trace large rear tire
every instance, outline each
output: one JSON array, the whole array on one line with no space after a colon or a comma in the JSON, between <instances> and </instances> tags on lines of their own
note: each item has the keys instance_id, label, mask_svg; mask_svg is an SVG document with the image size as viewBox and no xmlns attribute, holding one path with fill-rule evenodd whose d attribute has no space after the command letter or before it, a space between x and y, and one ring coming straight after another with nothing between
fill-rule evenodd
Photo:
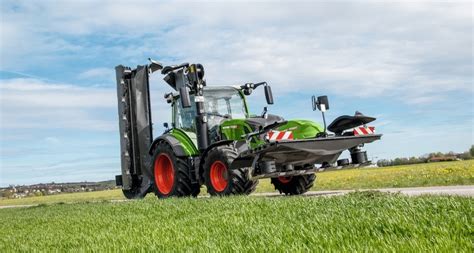
<instances>
[{"instance_id":1,"label":"large rear tire","mask_svg":"<svg viewBox=\"0 0 474 253\"><path fill-rule=\"evenodd\" d=\"M205 159L203 169L204 167L204 178L208 193L212 196L243 195L247 195L253 192L258 184L258 180L252 180L248 168L242 168L231 170L230 166L238 154L233 145L223 145L221 146L215 147L209 151Z\"/></svg>"},{"instance_id":2,"label":"large rear tire","mask_svg":"<svg viewBox=\"0 0 474 253\"><path fill-rule=\"evenodd\" d=\"M160 142L154 150L154 158L151 170L153 174L153 189L155 194L158 198L198 196L201 187L197 184L192 184L191 177L191 168L185 160L175 155L171 147L165 142Z\"/></svg>"},{"instance_id":3,"label":"large rear tire","mask_svg":"<svg viewBox=\"0 0 474 253\"><path fill-rule=\"evenodd\" d=\"M288 195L299 195L303 194L309 190L314 184L316 178L316 174L310 174L306 175L288 177L271 178L271 182L274 186L276 190L283 194Z\"/></svg>"}]
</instances>

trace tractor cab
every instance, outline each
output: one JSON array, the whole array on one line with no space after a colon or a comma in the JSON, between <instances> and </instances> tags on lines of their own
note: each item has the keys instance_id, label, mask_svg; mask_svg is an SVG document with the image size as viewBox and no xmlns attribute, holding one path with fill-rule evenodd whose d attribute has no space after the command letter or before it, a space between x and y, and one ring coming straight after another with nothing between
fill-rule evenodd
<instances>
[{"instance_id":1,"label":"tractor cab","mask_svg":"<svg viewBox=\"0 0 474 253\"><path fill-rule=\"evenodd\" d=\"M261 115L250 115L246 99L246 95L251 95L252 91L256 87L249 84L235 87L231 86L217 86L211 87L207 86L203 88L203 95L204 113L207 121L209 140L209 144L225 139L243 139L244 135L275 123L285 121L282 117L276 115L268 114L266 108ZM185 131L194 144L197 145L196 130L196 121L197 111L195 103L190 103L190 107L183 107L181 97L177 92L173 97L172 104L173 115L172 119L172 123L173 128ZM195 101L197 97L193 94L189 94L189 101Z\"/></svg>"},{"instance_id":2,"label":"tractor cab","mask_svg":"<svg viewBox=\"0 0 474 253\"><path fill-rule=\"evenodd\" d=\"M227 120L235 120L233 119L245 120L249 115L245 98L243 94L240 90L230 86L222 86L220 87L205 87L203 93L204 113L206 117L211 143L221 139L220 132L220 127L223 122ZM190 107L183 107L181 100L177 93L173 100L172 105L173 116L172 117L172 124L173 128L183 130L197 145L196 134L196 120L197 112L196 105L192 102ZM195 100L195 94L190 94L190 100Z\"/></svg>"},{"instance_id":3,"label":"tractor cab","mask_svg":"<svg viewBox=\"0 0 474 253\"><path fill-rule=\"evenodd\" d=\"M244 119L248 117L248 113L246 101L244 96L238 89L228 86L224 86L222 87L205 87L203 92L204 104L204 110L207 117L209 128L219 125L223 121L227 119ZM179 98L179 95L175 95L172 105L173 109L173 127L184 129L194 132L196 131L195 122L195 118L197 114L195 103L188 107L183 107ZM190 100L195 100L195 96L190 94Z\"/></svg>"}]
</instances>

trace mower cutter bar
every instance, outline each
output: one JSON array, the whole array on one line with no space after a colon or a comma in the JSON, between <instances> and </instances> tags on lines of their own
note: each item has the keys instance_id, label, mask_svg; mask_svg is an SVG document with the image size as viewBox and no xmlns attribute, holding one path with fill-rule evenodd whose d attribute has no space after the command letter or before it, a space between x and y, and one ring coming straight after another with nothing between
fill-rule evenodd
<instances>
[{"instance_id":1,"label":"mower cutter bar","mask_svg":"<svg viewBox=\"0 0 474 253\"><path fill-rule=\"evenodd\" d=\"M138 66L134 69L120 65L116 67L117 94L119 125L121 153L121 175L116 176L116 184L121 185L123 190L130 191L137 194L145 194L149 187L149 181L146 177L143 181L143 174L147 166L148 160L148 149L152 141L152 134L151 113L148 76L148 66Z\"/></svg>"}]
</instances>

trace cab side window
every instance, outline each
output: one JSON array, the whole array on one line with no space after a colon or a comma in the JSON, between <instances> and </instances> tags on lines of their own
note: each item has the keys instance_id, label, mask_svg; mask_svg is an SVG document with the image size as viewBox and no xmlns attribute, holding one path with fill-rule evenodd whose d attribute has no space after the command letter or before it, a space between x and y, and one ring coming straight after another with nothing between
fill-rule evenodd
<instances>
[{"instance_id":1,"label":"cab side window","mask_svg":"<svg viewBox=\"0 0 474 253\"><path fill-rule=\"evenodd\" d=\"M191 103L192 106L188 108L184 108L181 106L180 99L176 99L174 103L174 109L175 113L174 118L175 127L190 132L196 132L195 121L196 114L196 110L195 103ZM193 101L195 97L191 96L191 101Z\"/></svg>"}]
</instances>

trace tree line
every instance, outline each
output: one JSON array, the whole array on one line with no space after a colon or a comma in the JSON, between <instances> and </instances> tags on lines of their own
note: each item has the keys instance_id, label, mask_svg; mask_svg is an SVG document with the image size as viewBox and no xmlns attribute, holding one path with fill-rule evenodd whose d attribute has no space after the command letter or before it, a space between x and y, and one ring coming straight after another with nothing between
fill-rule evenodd
<instances>
[{"instance_id":1,"label":"tree line","mask_svg":"<svg viewBox=\"0 0 474 253\"><path fill-rule=\"evenodd\" d=\"M449 153L436 152L428 154L418 157L407 157L391 159L382 159L377 161L377 165L380 167L388 166L405 165L423 163L435 161L451 161L459 159L465 160L474 159L474 146L473 144L469 150L462 153L447 152Z\"/></svg>"}]
</instances>

